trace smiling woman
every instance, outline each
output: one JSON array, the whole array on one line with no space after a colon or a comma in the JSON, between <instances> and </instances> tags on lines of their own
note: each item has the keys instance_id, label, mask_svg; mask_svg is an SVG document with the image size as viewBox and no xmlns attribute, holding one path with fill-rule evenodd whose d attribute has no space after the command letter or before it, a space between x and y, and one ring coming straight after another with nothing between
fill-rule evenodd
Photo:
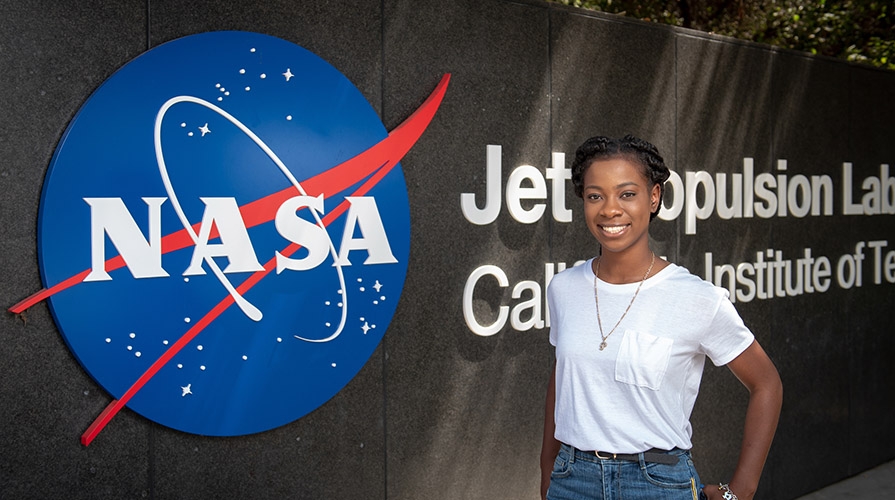
<instances>
[{"instance_id":1,"label":"smiling woman","mask_svg":"<svg viewBox=\"0 0 895 500\"><path fill-rule=\"evenodd\" d=\"M663 186L670 173L656 147L645 141L629 135L620 140L594 136L578 148L571 172L576 194L583 199L587 227L601 246L600 256L556 275L547 289L551 322L550 341L556 348L556 360L547 395L541 465L542 497L552 500L618 498L641 499L752 499L777 425L782 398L782 384L774 366L730 302L725 291L654 255L649 245L649 227L662 205ZM692 432L689 417L696 399L706 356L716 365L727 365L750 392L740 460L729 485L703 487L690 454Z\"/></svg>"}]
</instances>

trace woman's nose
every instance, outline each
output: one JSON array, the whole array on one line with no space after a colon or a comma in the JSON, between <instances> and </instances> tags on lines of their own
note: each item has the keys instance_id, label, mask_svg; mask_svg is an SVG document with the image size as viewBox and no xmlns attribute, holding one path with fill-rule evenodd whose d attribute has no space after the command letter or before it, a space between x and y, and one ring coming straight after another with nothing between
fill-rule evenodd
<instances>
[{"instance_id":1,"label":"woman's nose","mask_svg":"<svg viewBox=\"0 0 895 500\"><path fill-rule=\"evenodd\" d=\"M611 198L607 198L602 205L600 212L600 215L606 217L613 217L621 214L621 209L619 204L617 200Z\"/></svg>"}]
</instances>

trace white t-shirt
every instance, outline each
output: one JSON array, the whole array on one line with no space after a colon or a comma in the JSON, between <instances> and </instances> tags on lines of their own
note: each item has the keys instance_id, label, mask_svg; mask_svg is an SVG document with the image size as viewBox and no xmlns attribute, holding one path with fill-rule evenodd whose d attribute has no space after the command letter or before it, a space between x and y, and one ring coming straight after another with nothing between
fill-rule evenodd
<instances>
[{"instance_id":1,"label":"white t-shirt","mask_svg":"<svg viewBox=\"0 0 895 500\"><path fill-rule=\"evenodd\" d=\"M728 299L727 291L702 280L682 267L672 264L645 281L628 313L609 338L605 350L599 351L601 340L594 297L594 275L591 261L556 274L548 288L548 304L550 311L550 343L556 346L556 368L555 439L580 449L622 453L638 453L652 448L669 449L690 449L692 430L689 420L699 388L706 354L717 367L729 363L750 346L754 338ZM600 315L604 334L608 334L630 303L639 282L617 285L600 280L598 284Z\"/></svg>"}]
</instances>

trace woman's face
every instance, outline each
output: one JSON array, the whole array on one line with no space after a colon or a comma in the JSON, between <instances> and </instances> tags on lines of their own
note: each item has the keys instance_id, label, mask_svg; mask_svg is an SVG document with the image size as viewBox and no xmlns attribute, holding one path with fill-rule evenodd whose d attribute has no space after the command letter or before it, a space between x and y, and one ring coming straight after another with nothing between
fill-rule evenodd
<instances>
[{"instance_id":1,"label":"woman's face","mask_svg":"<svg viewBox=\"0 0 895 500\"><path fill-rule=\"evenodd\" d=\"M583 194L585 218L589 229L601 245L604 252L620 252L643 245L648 248L648 232L651 212L658 206L661 186L655 185L651 187L640 166L623 157L593 161L584 173L583 180Z\"/></svg>"}]
</instances>

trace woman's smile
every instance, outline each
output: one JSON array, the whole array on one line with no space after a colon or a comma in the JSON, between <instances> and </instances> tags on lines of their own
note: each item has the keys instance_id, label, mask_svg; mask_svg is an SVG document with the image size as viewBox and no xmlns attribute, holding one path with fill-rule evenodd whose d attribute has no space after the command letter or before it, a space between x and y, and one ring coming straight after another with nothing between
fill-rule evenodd
<instances>
[{"instance_id":1,"label":"woman's smile","mask_svg":"<svg viewBox=\"0 0 895 500\"><path fill-rule=\"evenodd\" d=\"M631 224L617 225L603 225L601 224L597 226L609 236L618 236L625 232L625 230L629 228Z\"/></svg>"}]
</instances>

